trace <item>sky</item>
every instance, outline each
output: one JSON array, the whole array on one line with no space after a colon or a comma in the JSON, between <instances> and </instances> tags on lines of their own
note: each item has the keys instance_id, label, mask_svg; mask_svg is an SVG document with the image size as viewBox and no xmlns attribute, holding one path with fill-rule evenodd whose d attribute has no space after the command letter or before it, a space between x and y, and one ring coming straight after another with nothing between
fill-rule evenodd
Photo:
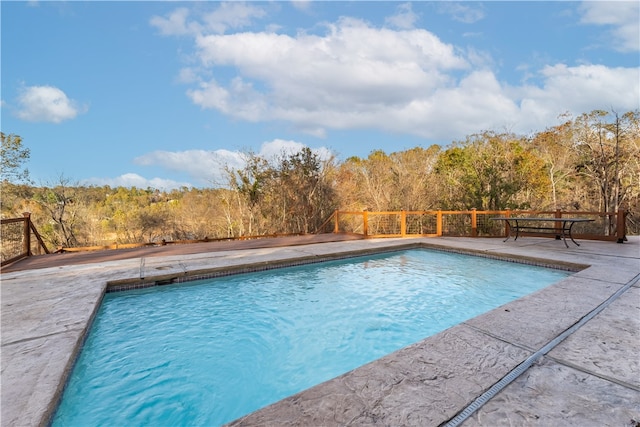
<instances>
[{"instance_id":1,"label":"sky","mask_svg":"<svg viewBox=\"0 0 640 427\"><path fill-rule=\"evenodd\" d=\"M562 123L565 112L575 116L598 109L620 113L640 109L640 2L444 1L294 1L224 2L202 1L86 1L1 1L1 132L20 136L31 154L27 166L36 185L51 185L63 178L77 184L148 187L166 190L183 187L214 187L225 183L225 168L241 167L247 152L271 158L308 146L323 158L334 155L340 162L352 156L365 158L374 150L393 152L464 140L466 136L488 130L528 135Z\"/></svg>"}]
</instances>

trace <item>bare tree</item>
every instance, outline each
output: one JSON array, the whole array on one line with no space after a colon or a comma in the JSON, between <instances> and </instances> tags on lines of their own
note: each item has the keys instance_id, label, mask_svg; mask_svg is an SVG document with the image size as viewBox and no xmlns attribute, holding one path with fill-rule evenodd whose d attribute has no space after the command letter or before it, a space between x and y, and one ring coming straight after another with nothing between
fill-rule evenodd
<instances>
[{"instance_id":1,"label":"bare tree","mask_svg":"<svg viewBox=\"0 0 640 427\"><path fill-rule=\"evenodd\" d=\"M50 231L52 243L69 247L78 246L78 240L76 236L76 232L80 225L81 219L78 209L77 189L78 183L73 183L63 175L59 175L57 182L41 188L34 196L34 198L48 214L52 222L52 226Z\"/></svg>"}]
</instances>

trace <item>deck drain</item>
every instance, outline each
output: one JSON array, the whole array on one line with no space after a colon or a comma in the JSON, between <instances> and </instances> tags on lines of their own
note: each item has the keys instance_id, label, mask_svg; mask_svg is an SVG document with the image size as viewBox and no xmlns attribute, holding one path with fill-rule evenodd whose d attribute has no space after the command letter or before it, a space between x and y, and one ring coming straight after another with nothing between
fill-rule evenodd
<instances>
[{"instance_id":1,"label":"deck drain","mask_svg":"<svg viewBox=\"0 0 640 427\"><path fill-rule=\"evenodd\" d=\"M536 362L539 358L546 354L550 351L570 335L598 314L636 283L640 280L640 274L638 274L616 292L577 322L537 351L505 376L465 408L448 422L440 425L446 427L458 427L465 421L475 412L517 378Z\"/></svg>"}]
</instances>

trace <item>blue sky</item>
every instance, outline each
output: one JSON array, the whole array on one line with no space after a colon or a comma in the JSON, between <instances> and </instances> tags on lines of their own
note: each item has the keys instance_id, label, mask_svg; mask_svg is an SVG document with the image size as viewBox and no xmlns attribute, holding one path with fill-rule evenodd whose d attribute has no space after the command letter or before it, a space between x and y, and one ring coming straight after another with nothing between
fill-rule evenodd
<instances>
[{"instance_id":1,"label":"blue sky","mask_svg":"<svg viewBox=\"0 0 640 427\"><path fill-rule=\"evenodd\" d=\"M27 166L36 184L55 183L61 175L73 182L97 185L151 187L166 189L187 186L205 187L224 183L224 166L239 167L244 153L253 152L269 157L307 146L324 156L334 153L341 161L351 156L365 157L375 149L391 152L437 143L444 145L485 129L529 134L560 123L559 115L566 112L576 115L598 109L624 112L640 108L640 3L615 1L595 2L425 2L365 1L155 2L1 2L2 29L1 126L3 133L20 135L32 154Z\"/></svg>"}]
</instances>

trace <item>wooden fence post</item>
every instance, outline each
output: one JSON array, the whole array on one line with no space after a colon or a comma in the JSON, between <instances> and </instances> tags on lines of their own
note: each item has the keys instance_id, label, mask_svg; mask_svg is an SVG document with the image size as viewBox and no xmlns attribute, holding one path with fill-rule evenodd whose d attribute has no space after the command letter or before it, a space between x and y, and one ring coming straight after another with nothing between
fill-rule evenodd
<instances>
[{"instance_id":1,"label":"wooden fence post","mask_svg":"<svg viewBox=\"0 0 640 427\"><path fill-rule=\"evenodd\" d=\"M442 225L443 218L442 211L438 209L437 214L436 233L438 237L441 237L443 232L443 223Z\"/></svg>"},{"instance_id":2,"label":"wooden fence post","mask_svg":"<svg viewBox=\"0 0 640 427\"><path fill-rule=\"evenodd\" d=\"M31 256L31 247L30 238L31 234L30 219L30 212L24 212L23 215L24 218L23 223L23 253L27 256Z\"/></svg>"},{"instance_id":3,"label":"wooden fence post","mask_svg":"<svg viewBox=\"0 0 640 427\"><path fill-rule=\"evenodd\" d=\"M363 212L363 233L366 238L368 235L368 213L365 209Z\"/></svg>"},{"instance_id":4,"label":"wooden fence post","mask_svg":"<svg viewBox=\"0 0 640 427\"><path fill-rule=\"evenodd\" d=\"M555 222L554 225L555 230L557 234L556 233L555 239L557 240L561 240L562 228L562 226L560 222ZM561 218L562 216L562 212L560 209L556 209L555 212L554 217L557 218Z\"/></svg>"},{"instance_id":5,"label":"wooden fence post","mask_svg":"<svg viewBox=\"0 0 640 427\"><path fill-rule=\"evenodd\" d=\"M400 216L401 220L400 229L401 227L401 237L405 237L406 235L406 212L405 210L401 210Z\"/></svg>"},{"instance_id":6,"label":"wooden fence post","mask_svg":"<svg viewBox=\"0 0 640 427\"><path fill-rule=\"evenodd\" d=\"M339 223L338 214L339 212L337 208L334 213L334 218L335 222L334 225L334 233L339 233Z\"/></svg>"},{"instance_id":7,"label":"wooden fence post","mask_svg":"<svg viewBox=\"0 0 640 427\"><path fill-rule=\"evenodd\" d=\"M617 243L623 243L626 238L626 212L623 208L623 210L618 210L617 214L616 233L617 239Z\"/></svg>"},{"instance_id":8,"label":"wooden fence post","mask_svg":"<svg viewBox=\"0 0 640 427\"><path fill-rule=\"evenodd\" d=\"M477 215L476 208L472 208L471 213L471 235L472 237L476 237L478 236L477 227Z\"/></svg>"},{"instance_id":9,"label":"wooden fence post","mask_svg":"<svg viewBox=\"0 0 640 427\"><path fill-rule=\"evenodd\" d=\"M508 221L504 221L504 230L505 236L509 236L510 231L509 227L509 223ZM507 209L504 214L504 215L506 218L510 218L511 216L511 210L509 209Z\"/></svg>"}]
</instances>

